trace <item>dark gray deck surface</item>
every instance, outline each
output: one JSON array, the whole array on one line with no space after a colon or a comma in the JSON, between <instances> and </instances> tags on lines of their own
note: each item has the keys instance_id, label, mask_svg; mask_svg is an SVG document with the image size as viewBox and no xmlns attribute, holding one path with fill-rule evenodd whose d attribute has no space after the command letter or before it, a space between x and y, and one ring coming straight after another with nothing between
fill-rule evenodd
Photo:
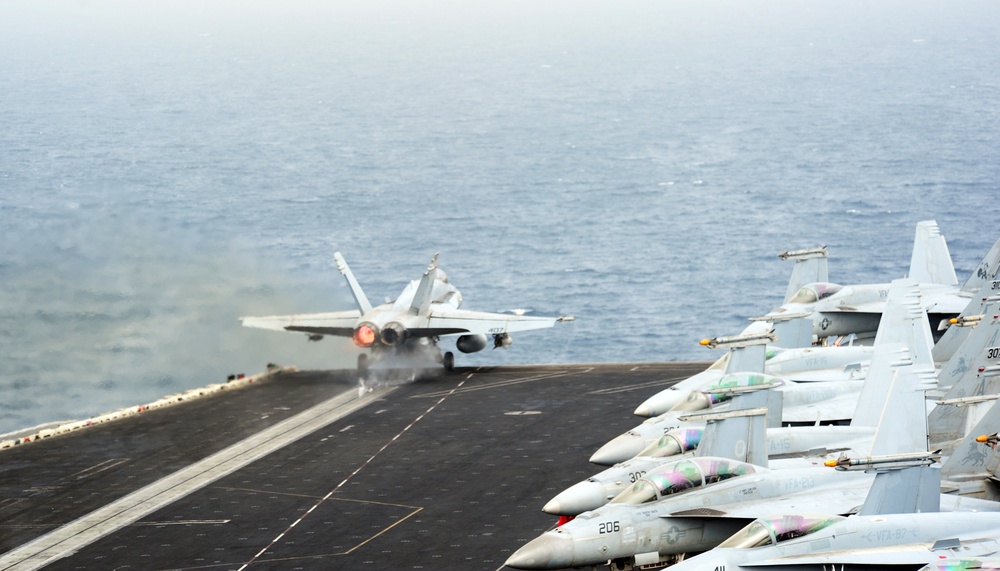
<instances>
[{"instance_id":1,"label":"dark gray deck surface","mask_svg":"<svg viewBox=\"0 0 1000 571\"><path fill-rule=\"evenodd\" d=\"M600 470L586 460L601 444L641 421L630 413L644 399L672 383L704 369L708 363L647 363L622 365L584 365L459 369L449 374L438 372L396 388L379 400L51 564L46 569L435 569L499 569L514 550L555 523L555 518L539 511L544 503L566 487ZM356 390L356 372L336 371L285 374L250 387L0 452L0 553L4 553L340 393Z\"/></svg>"}]
</instances>

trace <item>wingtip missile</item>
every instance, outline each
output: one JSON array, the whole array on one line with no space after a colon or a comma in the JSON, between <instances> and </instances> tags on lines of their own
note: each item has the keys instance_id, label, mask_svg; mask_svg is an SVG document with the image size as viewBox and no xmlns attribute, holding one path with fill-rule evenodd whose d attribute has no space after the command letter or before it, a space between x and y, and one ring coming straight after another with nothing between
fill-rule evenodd
<instances>
[{"instance_id":1,"label":"wingtip missile","mask_svg":"<svg viewBox=\"0 0 1000 571\"><path fill-rule=\"evenodd\" d=\"M786 251L778 254L778 257L783 260L803 260L815 258L827 258L828 256L826 245L813 248Z\"/></svg>"},{"instance_id":2,"label":"wingtip missile","mask_svg":"<svg viewBox=\"0 0 1000 571\"><path fill-rule=\"evenodd\" d=\"M996 433L994 433L987 435L981 435L976 437L976 443L986 444L994 448L995 448L1000 440L1000 434Z\"/></svg>"},{"instance_id":3,"label":"wingtip missile","mask_svg":"<svg viewBox=\"0 0 1000 571\"><path fill-rule=\"evenodd\" d=\"M839 470L855 471L860 470L866 471L873 470L880 471L906 468L929 465L940 460L940 449L932 452L923 452L851 458L843 455L835 459L825 461L824 466L833 467Z\"/></svg>"},{"instance_id":4,"label":"wingtip missile","mask_svg":"<svg viewBox=\"0 0 1000 571\"><path fill-rule=\"evenodd\" d=\"M776 342L776 335L773 330L763 333L755 333L723 337L717 337L710 339L704 339L699 342L700 346L705 346L713 349L720 348L724 348L729 349L759 345Z\"/></svg>"}]
</instances>

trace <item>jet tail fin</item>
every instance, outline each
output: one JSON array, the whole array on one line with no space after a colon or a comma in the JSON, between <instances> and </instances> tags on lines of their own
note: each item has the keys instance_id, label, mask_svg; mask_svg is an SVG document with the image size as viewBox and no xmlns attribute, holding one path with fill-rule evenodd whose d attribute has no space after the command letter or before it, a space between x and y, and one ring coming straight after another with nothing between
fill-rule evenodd
<instances>
[{"instance_id":1,"label":"jet tail fin","mask_svg":"<svg viewBox=\"0 0 1000 571\"><path fill-rule=\"evenodd\" d=\"M816 248L783 252L777 256L783 260L794 260L795 263L783 302L787 303L803 285L812 283L829 281L827 254L825 245Z\"/></svg>"},{"instance_id":2,"label":"jet tail fin","mask_svg":"<svg viewBox=\"0 0 1000 571\"><path fill-rule=\"evenodd\" d=\"M766 346L762 344L733 348L731 351L731 355L725 372L728 374L740 372L748 372L763 373L766 354Z\"/></svg>"},{"instance_id":3,"label":"jet tail fin","mask_svg":"<svg viewBox=\"0 0 1000 571\"><path fill-rule=\"evenodd\" d=\"M954 286L959 284L945 238L941 232L935 220L917 222L916 230L908 277L920 283L931 283Z\"/></svg>"},{"instance_id":4,"label":"jet tail fin","mask_svg":"<svg viewBox=\"0 0 1000 571\"><path fill-rule=\"evenodd\" d=\"M908 351L904 348L897 353L898 358L891 366L888 397L879 403L881 411L879 416L880 420L873 439L870 455L875 456L903 454L909 454L915 451L926 451L928 446L928 436L927 421L923 413L925 400L924 391L933 386L935 375L933 367L916 366L907 356ZM914 414L914 410L919 410L921 414Z\"/></svg>"},{"instance_id":5,"label":"jet tail fin","mask_svg":"<svg viewBox=\"0 0 1000 571\"><path fill-rule=\"evenodd\" d=\"M889 514L928 513L940 511L940 501L941 472L939 467L925 466L912 466L877 473L859 515L863 516Z\"/></svg>"},{"instance_id":6,"label":"jet tail fin","mask_svg":"<svg viewBox=\"0 0 1000 571\"><path fill-rule=\"evenodd\" d=\"M964 400L1000 391L1000 379L997 375L997 366L1000 362L1000 351L997 347L1000 340L1000 320L989 315L977 324L950 360L943 365L939 375L939 384L950 387L945 394L942 402L930 412L928 419L932 440L936 442L947 442L964 437L969 421L970 407L961 405L971 404ZM985 307L987 315L997 310L996 304L990 304Z\"/></svg>"},{"instance_id":7,"label":"jet tail fin","mask_svg":"<svg viewBox=\"0 0 1000 571\"><path fill-rule=\"evenodd\" d=\"M935 362L946 362L952 360L956 353L961 350L965 342L977 327L973 327L987 311L988 303L999 300L994 295L994 281L983 281L982 286L959 315L956 322L949 325L946 331L934 345L932 354Z\"/></svg>"},{"instance_id":8,"label":"jet tail fin","mask_svg":"<svg viewBox=\"0 0 1000 571\"><path fill-rule=\"evenodd\" d=\"M962 288L963 291L973 293L979 291L983 286L983 284L990 282L996 278L1000 269L1000 237L998 239L977 266L976 269L970 276Z\"/></svg>"},{"instance_id":9,"label":"jet tail fin","mask_svg":"<svg viewBox=\"0 0 1000 571\"><path fill-rule=\"evenodd\" d=\"M847 469L875 470L877 474L859 514L864 515L931 512L940 511L941 470L930 466L940 454L927 452L927 424L923 414L914 415L912 411L918 406L923 413L924 389L934 378L934 367L919 366L902 358L892 365L890 394L883 404L883 413L871 447L870 457L843 462Z\"/></svg>"},{"instance_id":10,"label":"jet tail fin","mask_svg":"<svg viewBox=\"0 0 1000 571\"><path fill-rule=\"evenodd\" d=\"M811 319L804 317L799 317L794 319L784 320L773 320L773 326L776 337L775 344L783 348L806 348L812 346L813 338L813 324Z\"/></svg>"},{"instance_id":11,"label":"jet tail fin","mask_svg":"<svg viewBox=\"0 0 1000 571\"><path fill-rule=\"evenodd\" d=\"M704 419L707 423L696 452L697 456L716 456L734 459L766 467L768 451L766 437L768 406L772 392L770 384L729 389L735 393L729 409L724 412L711 412L688 415L683 419Z\"/></svg>"},{"instance_id":12,"label":"jet tail fin","mask_svg":"<svg viewBox=\"0 0 1000 571\"><path fill-rule=\"evenodd\" d=\"M926 414L924 396L898 395L893 391L913 391L906 387L893 387L893 367L898 367L899 362L909 359L919 371L934 371L932 356L932 337L928 320L921 304L918 284L911 279L901 279L891 282L884 313L877 332L874 351L851 425L876 427L885 422L885 404L892 401L903 413L897 421L911 427L906 430L919 430L911 424L918 419L922 422ZM920 432L926 433L926 426Z\"/></svg>"},{"instance_id":13,"label":"jet tail fin","mask_svg":"<svg viewBox=\"0 0 1000 571\"><path fill-rule=\"evenodd\" d=\"M338 270L344 275L359 309L363 315L371 310L372 306L350 269L341 253L338 250L334 255Z\"/></svg>"},{"instance_id":14,"label":"jet tail fin","mask_svg":"<svg viewBox=\"0 0 1000 571\"><path fill-rule=\"evenodd\" d=\"M951 480L967 480L979 478L984 479L997 476L1000 469L1000 459L988 443L979 441L978 437L991 434L996 434L1000 429L1000 406L993 404L971 431L967 434L942 466L942 477Z\"/></svg>"},{"instance_id":15,"label":"jet tail fin","mask_svg":"<svg viewBox=\"0 0 1000 571\"><path fill-rule=\"evenodd\" d=\"M437 259L439 254L437 252L433 257L427 269L421 279L413 298L409 311L415 315L419 315L427 310L430 304L433 287L437 274Z\"/></svg>"}]
</instances>

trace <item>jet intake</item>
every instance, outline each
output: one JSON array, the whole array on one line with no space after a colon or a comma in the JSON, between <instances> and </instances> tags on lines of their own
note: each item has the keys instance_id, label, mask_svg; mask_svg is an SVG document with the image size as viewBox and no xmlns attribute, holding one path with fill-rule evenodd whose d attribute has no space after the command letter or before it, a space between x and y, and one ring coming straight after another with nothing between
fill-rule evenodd
<instances>
[{"instance_id":1,"label":"jet intake","mask_svg":"<svg viewBox=\"0 0 1000 571\"><path fill-rule=\"evenodd\" d=\"M385 345L392 346L399 345L405 342L409 335L408 331L400 322L390 322L383 327L381 335L381 340Z\"/></svg>"},{"instance_id":2,"label":"jet intake","mask_svg":"<svg viewBox=\"0 0 1000 571\"><path fill-rule=\"evenodd\" d=\"M456 342L457 349L464 353L473 353L483 350L487 344L487 339L486 335L480 334L478 335L463 335L458 338Z\"/></svg>"},{"instance_id":3,"label":"jet intake","mask_svg":"<svg viewBox=\"0 0 1000 571\"><path fill-rule=\"evenodd\" d=\"M369 347L374 344L378 337L377 327L373 324L369 323L361 323L355 330L352 338L355 344L360 347Z\"/></svg>"}]
</instances>

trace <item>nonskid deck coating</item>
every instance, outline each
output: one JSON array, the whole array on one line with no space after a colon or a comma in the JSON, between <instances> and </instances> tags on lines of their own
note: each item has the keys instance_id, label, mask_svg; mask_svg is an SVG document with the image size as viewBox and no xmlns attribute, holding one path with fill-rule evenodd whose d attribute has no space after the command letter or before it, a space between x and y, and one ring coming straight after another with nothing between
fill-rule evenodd
<instances>
[{"instance_id":1,"label":"nonskid deck coating","mask_svg":"<svg viewBox=\"0 0 1000 571\"><path fill-rule=\"evenodd\" d=\"M704 369L707 363L644 363L459 369L450 374L432 372L425 378L402 384L369 405L294 442L53 563L45 569L232 569L427 568L498 569L513 551L555 523L554 518L541 512L541 506L562 489L601 470L586 460L603 443L642 420L630 414L637 404L664 387ZM5 452L0 465L0 553L8 551L345 391L357 391L355 372L310 372L286 374L248 390L216 396Z\"/></svg>"}]
</instances>

